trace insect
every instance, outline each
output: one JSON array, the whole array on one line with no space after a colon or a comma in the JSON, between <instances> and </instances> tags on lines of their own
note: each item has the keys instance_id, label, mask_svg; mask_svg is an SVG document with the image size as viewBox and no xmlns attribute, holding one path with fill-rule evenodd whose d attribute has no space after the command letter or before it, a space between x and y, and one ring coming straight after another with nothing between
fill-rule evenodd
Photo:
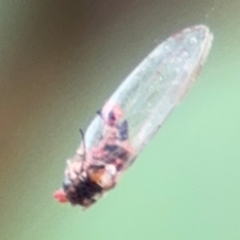
<instances>
[{"instance_id":1,"label":"insect","mask_svg":"<svg viewBox=\"0 0 240 240\"><path fill-rule=\"evenodd\" d=\"M85 134L80 130L82 137L81 143L75 154L71 159L67 160L67 166L64 175L64 180L61 188L54 193L54 197L61 203L69 202L73 205L79 205L84 208L88 208L92 205L102 196L117 185L121 176L134 161L143 148L162 125L165 120L184 96L198 75L207 57L211 47L213 36L207 26L199 25L185 29L170 37L165 41L154 49L126 79L104 105L92 122L88 128Z\"/></svg>"}]
</instances>

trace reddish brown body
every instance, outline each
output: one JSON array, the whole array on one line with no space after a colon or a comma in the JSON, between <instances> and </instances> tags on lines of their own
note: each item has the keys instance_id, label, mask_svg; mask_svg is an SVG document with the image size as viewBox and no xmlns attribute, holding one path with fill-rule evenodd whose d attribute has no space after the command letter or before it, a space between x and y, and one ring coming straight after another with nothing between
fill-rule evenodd
<instances>
[{"instance_id":1,"label":"reddish brown body","mask_svg":"<svg viewBox=\"0 0 240 240\"><path fill-rule=\"evenodd\" d=\"M126 166L125 165L126 162L132 154L132 149L128 139L128 127L127 122L123 117L123 111L119 106L112 104L106 104L99 114L104 123L104 127L101 139L98 145L93 148L86 151L85 150L83 145L81 146L72 160L68 161L68 165L65 171L65 179L63 183L63 187L54 193L54 197L61 203L71 202L74 205L82 205L83 207L87 207L91 205L108 190L114 188L118 181L120 174Z\"/></svg>"}]
</instances>

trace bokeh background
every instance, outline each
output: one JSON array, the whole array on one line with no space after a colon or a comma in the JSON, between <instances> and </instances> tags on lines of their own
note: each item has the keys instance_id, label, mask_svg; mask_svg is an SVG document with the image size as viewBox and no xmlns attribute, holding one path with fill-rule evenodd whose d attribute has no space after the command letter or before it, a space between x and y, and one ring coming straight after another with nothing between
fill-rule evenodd
<instances>
[{"instance_id":1,"label":"bokeh background","mask_svg":"<svg viewBox=\"0 0 240 240\"><path fill-rule=\"evenodd\" d=\"M178 240L240 240L240 107L240 50L239 46L240 32L240 0L205 0L199 1L181 0L138 0L64 1L24 0L20 1L0 0L0 7L0 195L0 240L72 240L79 239L90 240L155 239ZM83 212L79 207L62 206L53 200L52 193L61 183L66 159L73 155L80 140L79 127L85 129L97 110L120 83L145 56L159 43L175 32L192 25L201 23L209 25L215 37L212 51L200 77L188 95L167 121L162 129L145 149L134 165L126 174L117 188L93 207Z\"/></svg>"}]
</instances>

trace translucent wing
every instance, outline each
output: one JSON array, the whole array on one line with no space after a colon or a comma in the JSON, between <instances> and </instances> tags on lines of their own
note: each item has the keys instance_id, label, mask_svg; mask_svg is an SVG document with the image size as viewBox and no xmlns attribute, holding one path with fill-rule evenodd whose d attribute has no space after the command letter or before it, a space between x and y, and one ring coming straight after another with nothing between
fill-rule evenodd
<instances>
[{"instance_id":1,"label":"translucent wing","mask_svg":"<svg viewBox=\"0 0 240 240\"><path fill-rule=\"evenodd\" d=\"M185 29L170 37L165 41L154 49L136 68L126 79L109 99L108 102L113 102L121 106L129 125L129 131L130 141L137 155L148 142L174 108L186 93L198 75L208 55L211 45L213 37L208 27L201 25ZM89 148L98 145L102 132L103 124L100 118L96 117L92 122L86 132L86 147Z\"/></svg>"},{"instance_id":2,"label":"translucent wing","mask_svg":"<svg viewBox=\"0 0 240 240\"><path fill-rule=\"evenodd\" d=\"M172 36L155 48L132 73L127 78L107 101L102 110L100 115L95 118L87 129L85 136L85 144L81 144L75 156L67 162L67 167L65 171L65 177L62 188L54 193L54 197L60 202L69 202L74 205L78 204L86 208L92 205L100 197L106 192L113 188L118 182L120 176L131 164L139 153L148 142L174 108L185 94L199 73L202 66L209 52L213 37L209 30L206 26L195 26L184 30Z\"/></svg>"}]
</instances>

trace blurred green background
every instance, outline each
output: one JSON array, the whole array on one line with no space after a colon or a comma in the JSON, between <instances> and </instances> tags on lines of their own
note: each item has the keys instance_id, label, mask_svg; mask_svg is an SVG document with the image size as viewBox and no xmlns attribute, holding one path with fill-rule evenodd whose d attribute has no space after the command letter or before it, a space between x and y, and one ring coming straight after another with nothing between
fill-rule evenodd
<instances>
[{"instance_id":1,"label":"blurred green background","mask_svg":"<svg viewBox=\"0 0 240 240\"><path fill-rule=\"evenodd\" d=\"M240 50L239 46L240 32L240 0L225 1L215 0L192 1L188 0L138 0L64 1L24 0L20 1L1 0L0 7L0 147L1 172L0 177L0 240L72 240L76 239L93 240L147 239L186 240L240 240L240 126L240 80ZM140 156L135 164L126 174L117 188L84 213L79 207L61 206L52 197L52 193L61 183L66 159L73 154L80 141L79 127L85 129L95 113L118 85L147 54L159 43L172 34L186 27L202 23L208 25L214 34L215 38L210 57L194 87Z\"/></svg>"}]
</instances>

